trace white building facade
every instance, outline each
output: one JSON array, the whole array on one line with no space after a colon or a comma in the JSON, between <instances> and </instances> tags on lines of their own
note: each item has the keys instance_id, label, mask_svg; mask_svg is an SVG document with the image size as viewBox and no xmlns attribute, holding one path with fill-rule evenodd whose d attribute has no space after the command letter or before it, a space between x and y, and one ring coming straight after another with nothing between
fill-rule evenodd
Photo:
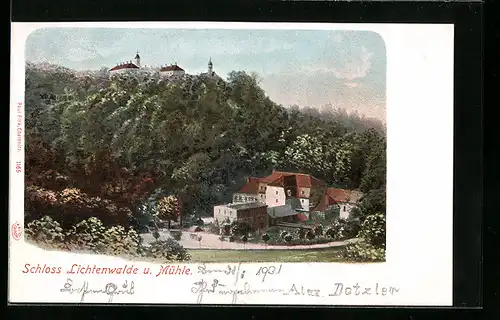
<instances>
[{"instance_id":1,"label":"white building facade","mask_svg":"<svg viewBox=\"0 0 500 320\"><path fill-rule=\"evenodd\" d=\"M226 222L232 223L233 222L237 220L237 210L233 208L230 207L230 205L217 205L219 206L214 206L214 220L220 225L221 225Z\"/></svg>"},{"instance_id":2,"label":"white building facade","mask_svg":"<svg viewBox=\"0 0 500 320\"><path fill-rule=\"evenodd\" d=\"M273 186L267 186L266 188L265 199L267 206L270 207L284 206L286 202L286 196L285 191L283 187Z\"/></svg>"}]
</instances>

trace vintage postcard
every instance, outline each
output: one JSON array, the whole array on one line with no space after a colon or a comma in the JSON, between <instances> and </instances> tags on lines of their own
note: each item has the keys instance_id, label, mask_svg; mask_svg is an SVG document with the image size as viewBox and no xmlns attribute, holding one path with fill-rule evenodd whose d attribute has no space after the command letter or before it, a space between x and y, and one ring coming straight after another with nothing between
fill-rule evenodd
<instances>
[{"instance_id":1,"label":"vintage postcard","mask_svg":"<svg viewBox=\"0 0 500 320\"><path fill-rule=\"evenodd\" d=\"M16 303L250 304L265 305L452 305L453 25L212 23L181 23L14 23L12 27L9 243L9 302Z\"/></svg>"}]
</instances>

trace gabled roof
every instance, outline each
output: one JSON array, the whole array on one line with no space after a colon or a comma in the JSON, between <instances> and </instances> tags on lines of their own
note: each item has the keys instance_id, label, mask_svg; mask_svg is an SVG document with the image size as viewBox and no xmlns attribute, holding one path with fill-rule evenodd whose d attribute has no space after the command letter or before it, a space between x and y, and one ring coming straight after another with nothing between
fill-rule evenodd
<instances>
[{"instance_id":1,"label":"gabled roof","mask_svg":"<svg viewBox=\"0 0 500 320\"><path fill-rule=\"evenodd\" d=\"M361 198L362 194L361 192L356 191L352 190L348 190L337 188L327 188L326 193L326 194L336 202L339 203L355 203Z\"/></svg>"},{"instance_id":2,"label":"gabled roof","mask_svg":"<svg viewBox=\"0 0 500 320\"><path fill-rule=\"evenodd\" d=\"M284 182L284 177L288 177L293 176L295 177L295 182L294 184L298 187L304 187L309 188L319 186L323 186L324 182L310 175L301 173L286 172L280 171L274 171L271 175L261 179L261 182L267 183L273 185L278 185L283 186L285 181Z\"/></svg>"},{"instance_id":3,"label":"gabled roof","mask_svg":"<svg viewBox=\"0 0 500 320\"><path fill-rule=\"evenodd\" d=\"M139 67L132 63L124 63L126 64L121 64L116 66L109 70L111 71L115 71L125 69L139 69Z\"/></svg>"},{"instance_id":4,"label":"gabled roof","mask_svg":"<svg viewBox=\"0 0 500 320\"><path fill-rule=\"evenodd\" d=\"M255 194L259 193L259 183L260 179L259 178L251 177L248 180L247 184L244 185L238 192L238 193Z\"/></svg>"},{"instance_id":5,"label":"gabled roof","mask_svg":"<svg viewBox=\"0 0 500 320\"><path fill-rule=\"evenodd\" d=\"M160 72L169 71L183 71L185 70L181 68L177 65L169 65L171 66L162 67L160 70Z\"/></svg>"}]
</instances>

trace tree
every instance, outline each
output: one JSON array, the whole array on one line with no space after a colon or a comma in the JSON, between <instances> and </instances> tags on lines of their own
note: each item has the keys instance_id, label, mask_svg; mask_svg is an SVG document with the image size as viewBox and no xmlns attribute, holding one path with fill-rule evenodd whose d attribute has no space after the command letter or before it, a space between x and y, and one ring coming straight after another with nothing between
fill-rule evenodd
<instances>
[{"instance_id":1,"label":"tree","mask_svg":"<svg viewBox=\"0 0 500 320\"><path fill-rule=\"evenodd\" d=\"M162 220L168 220L168 230L171 226L171 221L177 221L179 214L179 202L175 196L168 196L160 199L157 204L157 217Z\"/></svg>"},{"instance_id":2,"label":"tree","mask_svg":"<svg viewBox=\"0 0 500 320\"><path fill-rule=\"evenodd\" d=\"M200 235L197 236L197 240L199 243L199 244L200 249L201 247L202 236Z\"/></svg>"},{"instance_id":3,"label":"tree","mask_svg":"<svg viewBox=\"0 0 500 320\"><path fill-rule=\"evenodd\" d=\"M222 250L223 246L224 237L225 236L221 235L220 234L219 239L221 242L221 248Z\"/></svg>"},{"instance_id":4,"label":"tree","mask_svg":"<svg viewBox=\"0 0 500 320\"><path fill-rule=\"evenodd\" d=\"M320 223L319 225L316 225L314 229L314 233L319 236L321 236L323 233L323 227Z\"/></svg>"},{"instance_id":5,"label":"tree","mask_svg":"<svg viewBox=\"0 0 500 320\"><path fill-rule=\"evenodd\" d=\"M264 233L261 238L262 240L263 241L264 241L266 249L267 249L267 243L270 239L270 236L266 233Z\"/></svg>"},{"instance_id":6,"label":"tree","mask_svg":"<svg viewBox=\"0 0 500 320\"><path fill-rule=\"evenodd\" d=\"M306 235L306 230L304 228L300 228L298 232L299 239L301 240L305 239Z\"/></svg>"},{"instance_id":7,"label":"tree","mask_svg":"<svg viewBox=\"0 0 500 320\"><path fill-rule=\"evenodd\" d=\"M248 237L245 235L244 234L241 238L242 243L243 241L244 249L247 241L248 241Z\"/></svg>"},{"instance_id":8,"label":"tree","mask_svg":"<svg viewBox=\"0 0 500 320\"><path fill-rule=\"evenodd\" d=\"M309 230L306 235L307 239L309 240L313 240L315 238L315 234L314 234L313 230Z\"/></svg>"},{"instance_id":9,"label":"tree","mask_svg":"<svg viewBox=\"0 0 500 320\"><path fill-rule=\"evenodd\" d=\"M381 189L371 190L363 195L356 207L352 209L351 217L355 219L359 218L363 219L363 217L377 213L381 213L385 215L386 209L386 192L385 187Z\"/></svg>"},{"instance_id":10,"label":"tree","mask_svg":"<svg viewBox=\"0 0 500 320\"><path fill-rule=\"evenodd\" d=\"M329 228L328 230L327 228L326 235L332 238L336 237L335 236L335 230L333 228Z\"/></svg>"},{"instance_id":11,"label":"tree","mask_svg":"<svg viewBox=\"0 0 500 320\"><path fill-rule=\"evenodd\" d=\"M158 241L159 237L160 239L160 234L158 230L159 229L155 229L152 234L155 239L155 241Z\"/></svg>"}]
</instances>

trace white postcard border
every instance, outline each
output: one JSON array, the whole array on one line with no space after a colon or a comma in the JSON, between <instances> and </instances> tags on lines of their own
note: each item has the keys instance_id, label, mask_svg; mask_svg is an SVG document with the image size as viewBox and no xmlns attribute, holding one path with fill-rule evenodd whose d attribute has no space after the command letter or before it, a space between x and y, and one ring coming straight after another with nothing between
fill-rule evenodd
<instances>
[{"instance_id":1,"label":"white postcard border","mask_svg":"<svg viewBox=\"0 0 500 320\"><path fill-rule=\"evenodd\" d=\"M44 251L12 238L13 224L24 223L24 173L16 173L16 161L24 161L24 148L18 152L16 139L19 129L24 133L24 125L18 126L17 103L24 103L24 82L25 76L24 45L29 34L37 29L50 27L163 28L291 29L312 30L360 30L377 32L384 40L387 54L387 125L388 134L387 169L387 262L367 264L311 263L283 264L283 273L278 277L267 277L265 284L256 278L251 278L263 264L240 264L247 274L247 280L253 288L289 288L293 285L322 290L323 296L264 293L240 295L235 303L277 305L429 305L452 306L453 155L453 74L454 32L453 25L381 24L319 24L176 22L172 23L152 22L100 23L12 23L10 148L9 191L9 302L36 302L40 303L79 302L79 297L60 292L68 275L34 275L21 273L25 263L54 265L69 269L73 263L108 265L134 264L141 270L146 266L156 270L160 267L151 263L126 261L115 257ZM195 273L191 276L105 276L72 277L75 282L87 281L96 286L102 286L111 281L135 281L135 292L133 296L116 296L112 302L127 303L196 303L197 296L191 290L194 284L202 276ZM397 288L395 294L328 296L335 288L335 283L350 285L358 283L362 286ZM201 303L229 304L234 302L231 297L205 294ZM102 297L88 296L84 302L105 302ZM194 273L197 264L189 264ZM241 280L235 288L243 285Z\"/></svg>"}]
</instances>

